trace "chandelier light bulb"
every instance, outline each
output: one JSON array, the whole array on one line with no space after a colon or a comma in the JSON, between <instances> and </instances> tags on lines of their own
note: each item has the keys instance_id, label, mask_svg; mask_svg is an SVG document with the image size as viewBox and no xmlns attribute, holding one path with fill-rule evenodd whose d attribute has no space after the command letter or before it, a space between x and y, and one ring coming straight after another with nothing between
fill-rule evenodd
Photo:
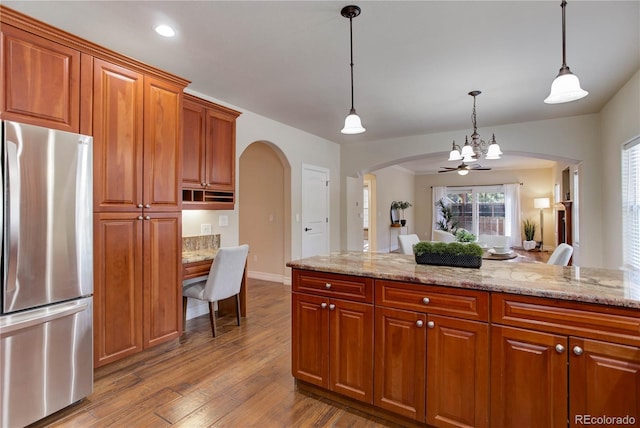
<instances>
[{"instance_id":1,"label":"chandelier light bulb","mask_svg":"<svg viewBox=\"0 0 640 428\"><path fill-rule=\"evenodd\" d=\"M465 169L461 169L463 170L459 170L458 173L459 175L464 176L468 174L469 172L469 170Z\"/></svg>"}]
</instances>

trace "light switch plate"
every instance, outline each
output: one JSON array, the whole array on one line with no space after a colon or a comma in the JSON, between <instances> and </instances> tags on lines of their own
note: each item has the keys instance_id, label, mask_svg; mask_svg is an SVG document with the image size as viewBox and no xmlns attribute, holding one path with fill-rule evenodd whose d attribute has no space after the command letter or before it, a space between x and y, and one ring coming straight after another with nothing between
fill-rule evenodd
<instances>
[{"instance_id":1,"label":"light switch plate","mask_svg":"<svg viewBox=\"0 0 640 428\"><path fill-rule=\"evenodd\" d=\"M201 235L209 235L212 233L211 224L201 224Z\"/></svg>"},{"instance_id":2,"label":"light switch plate","mask_svg":"<svg viewBox=\"0 0 640 428\"><path fill-rule=\"evenodd\" d=\"M220 215L219 218L219 226L222 227L228 226L228 216L224 215Z\"/></svg>"}]
</instances>

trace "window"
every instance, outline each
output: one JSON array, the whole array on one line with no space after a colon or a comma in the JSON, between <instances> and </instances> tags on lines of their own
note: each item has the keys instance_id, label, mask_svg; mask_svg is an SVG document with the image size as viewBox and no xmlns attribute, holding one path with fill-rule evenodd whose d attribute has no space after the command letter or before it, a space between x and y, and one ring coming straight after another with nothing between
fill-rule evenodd
<instances>
[{"instance_id":1,"label":"window","mask_svg":"<svg viewBox=\"0 0 640 428\"><path fill-rule=\"evenodd\" d=\"M640 136L630 141L623 146L622 157L622 201L623 259L624 266L640 270Z\"/></svg>"},{"instance_id":2,"label":"window","mask_svg":"<svg viewBox=\"0 0 640 428\"><path fill-rule=\"evenodd\" d=\"M447 198L452 210L454 219L458 222L459 226L477 235L483 234L490 235L505 235L505 192L503 186L478 186L469 188L447 187Z\"/></svg>"}]
</instances>

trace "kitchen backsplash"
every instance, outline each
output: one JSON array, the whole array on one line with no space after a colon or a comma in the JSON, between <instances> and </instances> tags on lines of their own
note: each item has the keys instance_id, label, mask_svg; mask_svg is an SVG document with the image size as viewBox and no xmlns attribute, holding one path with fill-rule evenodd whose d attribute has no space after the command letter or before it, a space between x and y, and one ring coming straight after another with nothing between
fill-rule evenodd
<instances>
[{"instance_id":1,"label":"kitchen backsplash","mask_svg":"<svg viewBox=\"0 0 640 428\"><path fill-rule=\"evenodd\" d=\"M183 252L188 251L194 251L206 249L218 249L220 246L220 234L214 234L210 235L203 235L197 236L183 237L182 250Z\"/></svg>"}]
</instances>

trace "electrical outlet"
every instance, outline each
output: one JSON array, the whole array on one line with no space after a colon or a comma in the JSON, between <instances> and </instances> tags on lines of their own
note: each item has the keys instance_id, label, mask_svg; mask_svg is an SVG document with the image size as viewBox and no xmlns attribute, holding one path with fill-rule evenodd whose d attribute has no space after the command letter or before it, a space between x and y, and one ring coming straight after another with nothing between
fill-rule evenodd
<instances>
[{"instance_id":1,"label":"electrical outlet","mask_svg":"<svg viewBox=\"0 0 640 428\"><path fill-rule=\"evenodd\" d=\"M220 227L224 227L228 226L228 216L224 215L220 215L218 221L219 219L219 225Z\"/></svg>"},{"instance_id":2,"label":"electrical outlet","mask_svg":"<svg viewBox=\"0 0 640 428\"><path fill-rule=\"evenodd\" d=\"M253 261L256 262L258 261L258 256L254 254L253 257Z\"/></svg>"},{"instance_id":3,"label":"electrical outlet","mask_svg":"<svg viewBox=\"0 0 640 428\"><path fill-rule=\"evenodd\" d=\"M201 224L201 235L209 235L212 233L211 224Z\"/></svg>"}]
</instances>

